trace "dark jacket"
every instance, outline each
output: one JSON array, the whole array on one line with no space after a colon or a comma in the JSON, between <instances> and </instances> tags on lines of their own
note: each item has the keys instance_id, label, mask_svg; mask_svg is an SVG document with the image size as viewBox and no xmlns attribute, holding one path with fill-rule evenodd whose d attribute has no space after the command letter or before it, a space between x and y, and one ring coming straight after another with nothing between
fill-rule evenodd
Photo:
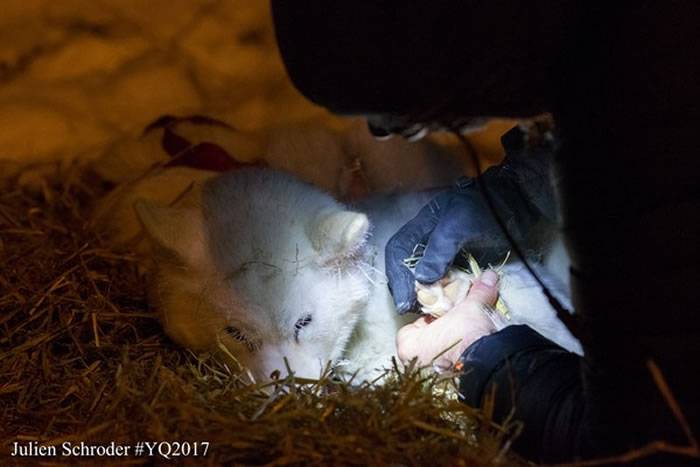
<instances>
[{"instance_id":1,"label":"dark jacket","mask_svg":"<svg viewBox=\"0 0 700 467\"><path fill-rule=\"evenodd\" d=\"M480 407L486 398L494 397L494 421L501 424L510 423L521 425L522 431L515 439L513 446L515 451L527 458L540 461L553 462L570 459L572 453L589 453L591 440L587 431L586 414L587 402L583 392L581 366L585 364L582 358L559 347L527 326L518 325L507 327L501 331L480 339L466 349L461 358L463 374L460 378L460 391L463 402L475 407Z\"/></svg>"},{"instance_id":2,"label":"dark jacket","mask_svg":"<svg viewBox=\"0 0 700 467\"><path fill-rule=\"evenodd\" d=\"M581 320L585 361L563 352L524 327L507 328L472 345L463 356L473 372L463 378L466 401L478 405L492 383L496 383L499 416L508 413L514 405L504 389L513 375L516 415L525 423L518 447L533 459L568 459L615 454L658 440L687 446L687 437L650 372L650 361L660 369L693 432L700 433L700 378L696 367L700 357L700 322L695 291L700 280L700 185L698 181L698 135L700 131L700 61L698 57L700 2L693 0L601 2L567 0L480 2L445 0L426 2L342 2L273 0L273 14L280 49L292 81L307 97L337 113L397 114L418 122L443 121L462 116L523 116L545 111L553 112L562 137L555 163L565 239L571 259L572 300ZM688 458L647 458L648 465L679 465Z\"/></svg>"}]
</instances>

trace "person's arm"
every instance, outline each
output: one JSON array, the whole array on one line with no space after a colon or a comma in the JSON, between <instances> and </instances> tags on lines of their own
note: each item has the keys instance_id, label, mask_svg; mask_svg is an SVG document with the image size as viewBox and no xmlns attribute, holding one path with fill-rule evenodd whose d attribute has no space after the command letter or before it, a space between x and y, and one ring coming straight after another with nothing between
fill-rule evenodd
<instances>
[{"instance_id":1,"label":"person's arm","mask_svg":"<svg viewBox=\"0 0 700 467\"><path fill-rule=\"evenodd\" d=\"M480 408L486 398L493 397L495 401L493 418L495 422L502 423L507 420L521 425L521 431L514 442L514 449L522 456L538 462L559 462L587 452L586 413L586 402L584 398L581 372L582 358L563 349L526 325L509 326L498 332L482 337L467 348L461 356L460 397L467 405Z\"/></svg>"},{"instance_id":2,"label":"person's arm","mask_svg":"<svg viewBox=\"0 0 700 467\"><path fill-rule=\"evenodd\" d=\"M455 368L462 372L460 379L460 398L472 407L481 407L486 399L493 397L494 421L501 424L507 422L521 425L520 431L514 442L514 447L520 455L535 461L558 462L588 451L585 427L586 403L583 397L581 367L584 363L580 357L563 349L525 325L509 326L498 332L484 308L494 306L498 297L498 275L488 269L472 285L465 299L448 313L437 319L425 315L402 328L397 335L397 349L399 358L405 363L415 359L419 366L431 365L438 370Z\"/></svg>"},{"instance_id":3,"label":"person's arm","mask_svg":"<svg viewBox=\"0 0 700 467\"><path fill-rule=\"evenodd\" d=\"M276 37L288 74L295 85L306 97L336 113L369 115L378 114L406 115L421 123L451 116L530 116L546 111L551 97L550 77L555 62L564 50L572 19L581 8L581 2L569 0L479 2L462 0L329 2L322 0L271 0Z\"/></svg>"}]
</instances>

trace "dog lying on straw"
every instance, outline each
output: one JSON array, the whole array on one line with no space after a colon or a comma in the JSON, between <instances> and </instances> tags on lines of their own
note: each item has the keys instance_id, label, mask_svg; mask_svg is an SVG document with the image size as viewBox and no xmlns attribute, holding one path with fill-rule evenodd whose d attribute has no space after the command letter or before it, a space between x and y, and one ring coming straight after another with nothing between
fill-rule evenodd
<instances>
[{"instance_id":1,"label":"dog lying on straw","mask_svg":"<svg viewBox=\"0 0 700 467\"><path fill-rule=\"evenodd\" d=\"M354 381L372 380L392 366L397 329L416 316L397 315L384 276L384 247L391 236L436 194L430 191L367 196L350 206L338 201L328 193L285 172L266 167L245 167L223 173L185 167L163 167L157 172L125 184L103 203L97 222L116 238L124 241L141 224L148 240L144 255L150 266L151 302L159 311L165 331L177 342L196 351L217 351L240 364L258 381L268 379L273 373L293 371L299 377L316 378L330 366L338 374L355 375ZM501 299L509 317L501 325L525 323L568 349L581 352L579 345L560 322L539 289L516 260L502 266ZM434 311L440 302L444 311L466 294L472 274L454 271L445 283L419 290L419 298L425 308ZM181 192L170 201L155 195L153 179L167 191L179 186ZM561 283L544 273L549 285L562 292ZM428 166L426 172L441 172Z\"/></svg>"}]
</instances>

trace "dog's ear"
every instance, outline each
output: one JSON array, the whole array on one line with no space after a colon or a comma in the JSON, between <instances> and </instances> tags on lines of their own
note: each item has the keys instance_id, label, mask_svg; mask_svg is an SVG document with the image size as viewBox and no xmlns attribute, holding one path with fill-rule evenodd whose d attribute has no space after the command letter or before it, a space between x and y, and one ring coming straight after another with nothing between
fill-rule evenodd
<instances>
[{"instance_id":1,"label":"dog's ear","mask_svg":"<svg viewBox=\"0 0 700 467\"><path fill-rule=\"evenodd\" d=\"M142 200L137 200L134 207L147 235L155 248L167 254L173 255L176 259L185 264L192 266L200 263L205 256L206 236L201 210L194 208L180 208L161 206Z\"/></svg>"},{"instance_id":2,"label":"dog's ear","mask_svg":"<svg viewBox=\"0 0 700 467\"><path fill-rule=\"evenodd\" d=\"M357 251L365 244L370 226L369 220L365 214L349 211L322 210L313 220L309 233L309 237L315 250L319 252L322 261L337 259L349 256Z\"/></svg>"}]
</instances>

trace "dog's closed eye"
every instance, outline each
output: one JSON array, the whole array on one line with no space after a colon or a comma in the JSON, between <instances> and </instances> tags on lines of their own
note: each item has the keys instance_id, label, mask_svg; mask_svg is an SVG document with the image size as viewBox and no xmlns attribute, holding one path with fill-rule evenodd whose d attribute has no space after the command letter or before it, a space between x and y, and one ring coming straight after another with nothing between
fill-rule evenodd
<instances>
[{"instance_id":1,"label":"dog's closed eye","mask_svg":"<svg viewBox=\"0 0 700 467\"><path fill-rule=\"evenodd\" d=\"M224 331L235 340L246 346L247 349L251 352L255 352L260 347L256 343L247 336L239 329L233 326L227 326Z\"/></svg>"},{"instance_id":2,"label":"dog's closed eye","mask_svg":"<svg viewBox=\"0 0 700 467\"><path fill-rule=\"evenodd\" d=\"M312 316L310 315L305 315L305 316L297 320L294 326L294 336L296 341L299 342L299 334L301 330L312 322Z\"/></svg>"}]
</instances>

